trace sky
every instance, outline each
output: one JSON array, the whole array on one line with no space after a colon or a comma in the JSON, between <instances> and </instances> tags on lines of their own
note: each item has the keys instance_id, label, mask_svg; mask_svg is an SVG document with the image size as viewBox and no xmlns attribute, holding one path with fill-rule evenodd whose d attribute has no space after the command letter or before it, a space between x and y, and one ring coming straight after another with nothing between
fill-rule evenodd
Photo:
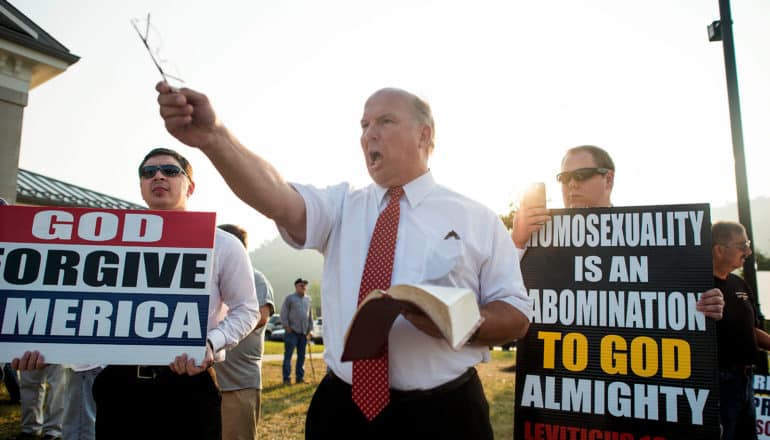
<instances>
[{"instance_id":1,"label":"sky","mask_svg":"<svg viewBox=\"0 0 770 440\"><path fill-rule=\"evenodd\" d=\"M146 152L159 145L176 149L193 162L197 186L188 206L193 211L217 211L217 223L239 223L250 232L252 248L277 236L275 225L235 197L202 152L180 144L166 132L159 116L154 85L161 78L129 20L148 15L162 36L164 57L175 65L188 86L207 94L223 123L249 148L269 161L290 181L325 186L347 180L360 187L370 183L360 148L360 119L366 98L381 87L401 87L423 97L431 104L436 122L436 148L429 164L437 180L503 214L531 182L546 181L549 208L563 207L555 176L566 148L590 143L608 149L617 166L613 202L616 206L706 202L718 207L737 199L722 44L708 41L706 25L719 18L718 0L648 0L641 2L606 0L492 0L458 1L398 0L379 2L364 0L207 1L11 0L12 4L82 59L63 73L30 92L21 141L20 167L141 204L136 167ZM770 196L770 147L770 2L763 0L732 0L732 10L750 197Z\"/></svg>"}]
</instances>

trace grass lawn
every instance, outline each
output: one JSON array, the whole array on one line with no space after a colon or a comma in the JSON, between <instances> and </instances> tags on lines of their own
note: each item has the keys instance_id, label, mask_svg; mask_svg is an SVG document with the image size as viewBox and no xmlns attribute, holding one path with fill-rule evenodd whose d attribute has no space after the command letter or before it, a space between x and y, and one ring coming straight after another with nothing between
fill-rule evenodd
<instances>
[{"instance_id":1,"label":"grass lawn","mask_svg":"<svg viewBox=\"0 0 770 440\"><path fill-rule=\"evenodd\" d=\"M281 361L263 362L262 414L259 426L259 438L267 440L279 439L284 440L303 439L305 414L316 385L325 372L326 367L320 355L324 346L314 345L312 363L307 359L305 367L307 384L282 386ZM509 439L513 437L514 385L515 375L511 368L515 362L515 352L492 351L492 362L477 366L490 406L492 423L496 439ZM19 433L20 419L20 405L10 405L8 395L2 386L0 397L0 439ZM268 341L265 348L267 354L283 354L283 343Z\"/></svg>"},{"instance_id":2,"label":"grass lawn","mask_svg":"<svg viewBox=\"0 0 770 440\"><path fill-rule=\"evenodd\" d=\"M321 379L327 366L320 357L314 355L312 365L315 370L315 382L313 378L310 360L306 361L305 367L306 373L305 379L311 381L307 384L282 386L281 361L263 362L262 414L259 427L259 439L279 439L295 440L304 439L304 428L305 414L316 385ZM490 415L496 439L508 439L513 438L514 385L515 375L511 368L515 363L515 352L492 351L492 362L477 366L490 407ZM313 353L322 352L322 347L314 346ZM278 342L270 342L279 345L279 354L283 352L282 344Z\"/></svg>"}]
</instances>

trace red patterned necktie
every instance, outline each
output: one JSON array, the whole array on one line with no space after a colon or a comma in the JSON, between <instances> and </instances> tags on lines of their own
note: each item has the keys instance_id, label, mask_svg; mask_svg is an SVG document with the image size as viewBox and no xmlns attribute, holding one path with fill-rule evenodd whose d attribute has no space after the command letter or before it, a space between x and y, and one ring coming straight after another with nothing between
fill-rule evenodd
<instances>
[{"instance_id":1,"label":"red patterned necktie","mask_svg":"<svg viewBox=\"0 0 770 440\"><path fill-rule=\"evenodd\" d=\"M404 192L401 186L389 188L390 199L386 207L380 214L377 220L371 240L362 277L358 299L358 304L370 292L375 289L387 290L391 285L391 280L400 212L399 201ZM385 352L379 357L374 359L361 360L353 362L353 373L352 394L353 400L370 422L389 404L388 350L386 344Z\"/></svg>"}]
</instances>

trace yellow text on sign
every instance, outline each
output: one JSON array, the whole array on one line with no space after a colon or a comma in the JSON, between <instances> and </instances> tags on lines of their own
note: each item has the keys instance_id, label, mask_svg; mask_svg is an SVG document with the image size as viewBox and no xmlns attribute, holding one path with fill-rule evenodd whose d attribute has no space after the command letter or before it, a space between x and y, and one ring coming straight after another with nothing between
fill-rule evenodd
<instances>
[{"instance_id":1,"label":"yellow text on sign","mask_svg":"<svg viewBox=\"0 0 770 440\"><path fill-rule=\"evenodd\" d=\"M655 339L645 336L639 336L632 339L629 345L624 337L617 335L607 335L602 338L600 348L601 369L608 374L628 375L630 369L633 374L642 377L651 377L660 373L663 378L678 379L688 379L691 374L691 351L689 343L683 339L662 338L659 344Z\"/></svg>"},{"instance_id":2,"label":"yellow text on sign","mask_svg":"<svg viewBox=\"0 0 770 440\"><path fill-rule=\"evenodd\" d=\"M566 333L562 340L562 333L558 332L539 331L537 337L543 341L543 367L550 369L555 368L556 346L558 341L562 341L561 347L562 353L561 357L564 368L572 372L582 371L586 368L588 361L588 342L586 337L580 333Z\"/></svg>"}]
</instances>

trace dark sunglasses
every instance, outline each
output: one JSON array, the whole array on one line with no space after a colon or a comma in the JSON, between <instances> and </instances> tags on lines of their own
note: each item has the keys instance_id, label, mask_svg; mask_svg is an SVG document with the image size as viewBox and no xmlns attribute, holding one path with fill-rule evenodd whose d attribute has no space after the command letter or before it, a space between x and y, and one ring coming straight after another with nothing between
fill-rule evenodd
<instances>
[{"instance_id":1,"label":"dark sunglasses","mask_svg":"<svg viewBox=\"0 0 770 440\"><path fill-rule=\"evenodd\" d=\"M139 173L142 178L146 179L150 179L154 177L159 170L160 170L163 175L167 177L175 177L181 174L186 175L185 171L178 166L171 164L166 164L162 165L148 165L141 168Z\"/></svg>"},{"instance_id":2,"label":"dark sunglasses","mask_svg":"<svg viewBox=\"0 0 770 440\"><path fill-rule=\"evenodd\" d=\"M746 240L748 241L736 243L720 244L722 246L728 248L733 248L738 249L744 251L750 249L751 245L751 240Z\"/></svg>"},{"instance_id":3,"label":"dark sunglasses","mask_svg":"<svg viewBox=\"0 0 770 440\"><path fill-rule=\"evenodd\" d=\"M562 172L556 175L556 178L558 182L565 185L569 183L573 179L578 182L584 181L598 174L602 175L606 175L610 169L606 168L580 168L575 170Z\"/></svg>"}]
</instances>

